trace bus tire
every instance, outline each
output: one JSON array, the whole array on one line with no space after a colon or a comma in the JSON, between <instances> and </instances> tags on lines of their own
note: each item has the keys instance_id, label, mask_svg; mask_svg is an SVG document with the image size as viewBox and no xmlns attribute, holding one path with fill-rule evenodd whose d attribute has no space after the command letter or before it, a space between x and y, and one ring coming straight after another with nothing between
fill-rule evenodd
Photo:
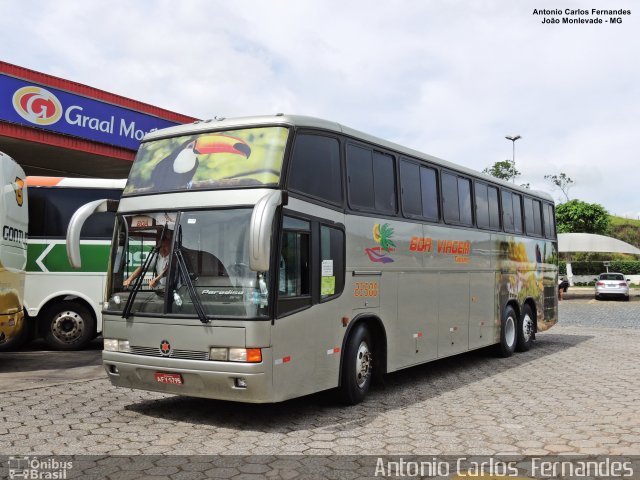
<instances>
[{"instance_id":1,"label":"bus tire","mask_svg":"<svg viewBox=\"0 0 640 480\"><path fill-rule=\"evenodd\" d=\"M501 321L500 342L498 345L498 354L503 357L509 357L514 353L517 341L517 316L513 306L507 305L504 310Z\"/></svg>"},{"instance_id":2,"label":"bus tire","mask_svg":"<svg viewBox=\"0 0 640 480\"><path fill-rule=\"evenodd\" d=\"M342 367L341 398L344 403L350 405L354 405L363 401L369 390L372 382L373 374L374 358L373 343L370 331L365 324L359 323L350 335L344 353Z\"/></svg>"},{"instance_id":3,"label":"bus tire","mask_svg":"<svg viewBox=\"0 0 640 480\"><path fill-rule=\"evenodd\" d=\"M521 317L518 323L517 336L516 350L522 352L527 351L532 347L535 329L534 320L535 317L530 306L528 305L524 305Z\"/></svg>"},{"instance_id":4,"label":"bus tire","mask_svg":"<svg viewBox=\"0 0 640 480\"><path fill-rule=\"evenodd\" d=\"M31 342L34 338L35 334L34 323L34 319L26 316L25 314L23 321L21 330L18 333L8 340L0 342L0 352L16 351Z\"/></svg>"},{"instance_id":5,"label":"bus tire","mask_svg":"<svg viewBox=\"0 0 640 480\"><path fill-rule=\"evenodd\" d=\"M47 309L42 316L44 339L48 346L56 350L78 350L83 348L94 338L96 327L96 322L91 312L83 305L79 303L71 301L63 301L52 306Z\"/></svg>"}]
</instances>

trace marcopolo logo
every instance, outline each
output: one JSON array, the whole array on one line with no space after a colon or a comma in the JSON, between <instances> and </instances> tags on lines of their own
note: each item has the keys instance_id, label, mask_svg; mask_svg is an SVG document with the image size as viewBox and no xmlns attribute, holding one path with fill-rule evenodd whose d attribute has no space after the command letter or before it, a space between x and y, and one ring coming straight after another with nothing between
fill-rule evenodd
<instances>
[{"instance_id":1,"label":"marcopolo logo","mask_svg":"<svg viewBox=\"0 0 640 480\"><path fill-rule=\"evenodd\" d=\"M43 88L34 86L28 86L18 89L13 96L13 105L17 113L26 120L37 125L50 125L56 123L61 117L63 113L62 105L55 95Z\"/></svg>"}]
</instances>

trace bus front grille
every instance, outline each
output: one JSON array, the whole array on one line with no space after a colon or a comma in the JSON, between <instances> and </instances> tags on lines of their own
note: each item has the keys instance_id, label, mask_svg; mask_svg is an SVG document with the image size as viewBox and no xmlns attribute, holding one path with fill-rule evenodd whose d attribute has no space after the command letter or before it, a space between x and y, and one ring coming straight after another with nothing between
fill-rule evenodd
<instances>
[{"instance_id":1,"label":"bus front grille","mask_svg":"<svg viewBox=\"0 0 640 480\"><path fill-rule=\"evenodd\" d=\"M170 351L169 355L162 355L160 348L153 347L131 346L129 353L136 355L173 358L180 359L205 361L209 359L209 352L184 350L174 349Z\"/></svg>"}]
</instances>

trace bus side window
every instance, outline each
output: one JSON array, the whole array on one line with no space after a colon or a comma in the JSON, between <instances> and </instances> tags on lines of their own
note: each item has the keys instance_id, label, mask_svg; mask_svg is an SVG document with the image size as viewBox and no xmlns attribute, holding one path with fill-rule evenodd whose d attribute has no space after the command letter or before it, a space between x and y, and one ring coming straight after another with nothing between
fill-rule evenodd
<instances>
[{"instance_id":1,"label":"bus side window","mask_svg":"<svg viewBox=\"0 0 640 480\"><path fill-rule=\"evenodd\" d=\"M521 203L522 196L518 194L512 193L513 205L514 229L515 233L523 233L522 210L522 201Z\"/></svg>"},{"instance_id":2,"label":"bus side window","mask_svg":"<svg viewBox=\"0 0 640 480\"><path fill-rule=\"evenodd\" d=\"M395 183L395 168L393 156L356 145L350 144L347 147L347 174L349 198L349 203L352 208L376 211L383 214L395 214L397 210Z\"/></svg>"},{"instance_id":3,"label":"bus side window","mask_svg":"<svg viewBox=\"0 0 640 480\"><path fill-rule=\"evenodd\" d=\"M291 161L289 184L289 189L318 198L337 205L342 204L342 179L339 144L337 139L330 137L308 134L301 134L297 136Z\"/></svg>"},{"instance_id":4,"label":"bus side window","mask_svg":"<svg viewBox=\"0 0 640 480\"><path fill-rule=\"evenodd\" d=\"M489 218L489 226L491 229L500 230L500 216L499 212L498 189L490 186L488 188Z\"/></svg>"},{"instance_id":5,"label":"bus side window","mask_svg":"<svg viewBox=\"0 0 640 480\"><path fill-rule=\"evenodd\" d=\"M544 219L544 223L545 237L550 239L554 239L556 235L555 226L555 219L553 207L551 204L544 204L543 207Z\"/></svg>"},{"instance_id":6,"label":"bus side window","mask_svg":"<svg viewBox=\"0 0 640 480\"><path fill-rule=\"evenodd\" d=\"M341 294L344 288L345 278L345 249L344 232L336 228L321 225L320 229L321 269L320 291L322 300Z\"/></svg>"},{"instance_id":7,"label":"bus side window","mask_svg":"<svg viewBox=\"0 0 640 480\"><path fill-rule=\"evenodd\" d=\"M471 184L469 179L445 172L442 172L442 193L444 213L444 218L447 223L453 223L471 226L473 225L471 194Z\"/></svg>"},{"instance_id":8,"label":"bus side window","mask_svg":"<svg viewBox=\"0 0 640 480\"><path fill-rule=\"evenodd\" d=\"M282 246L279 263L279 285L278 287L279 297L297 297L310 295L310 283L309 279L310 267L310 226L309 222L291 218L285 216L283 227L282 242Z\"/></svg>"},{"instance_id":9,"label":"bus side window","mask_svg":"<svg viewBox=\"0 0 640 480\"><path fill-rule=\"evenodd\" d=\"M502 190L502 204L503 222L504 228L506 232L514 232L514 223L513 206L512 195L510 192Z\"/></svg>"}]
</instances>

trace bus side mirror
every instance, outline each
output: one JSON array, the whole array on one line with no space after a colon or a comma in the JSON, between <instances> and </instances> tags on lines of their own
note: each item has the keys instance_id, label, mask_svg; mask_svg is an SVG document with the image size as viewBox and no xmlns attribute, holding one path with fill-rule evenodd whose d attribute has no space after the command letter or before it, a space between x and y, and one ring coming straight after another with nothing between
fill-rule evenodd
<instances>
[{"instance_id":1,"label":"bus side mirror","mask_svg":"<svg viewBox=\"0 0 640 480\"><path fill-rule=\"evenodd\" d=\"M68 259L71 266L77 269L81 267L80 242L80 235L82 227L88 217L94 213L112 211L116 211L119 202L117 200L105 199L101 199L90 202L82 206L73 214L68 227L66 239L66 246Z\"/></svg>"},{"instance_id":2,"label":"bus side mirror","mask_svg":"<svg viewBox=\"0 0 640 480\"><path fill-rule=\"evenodd\" d=\"M281 191L272 191L260 199L256 204L253 210L250 223L249 240L249 261L251 270L256 271L267 271L269 268L271 239L273 220L278 206L282 205L283 195Z\"/></svg>"}]
</instances>

